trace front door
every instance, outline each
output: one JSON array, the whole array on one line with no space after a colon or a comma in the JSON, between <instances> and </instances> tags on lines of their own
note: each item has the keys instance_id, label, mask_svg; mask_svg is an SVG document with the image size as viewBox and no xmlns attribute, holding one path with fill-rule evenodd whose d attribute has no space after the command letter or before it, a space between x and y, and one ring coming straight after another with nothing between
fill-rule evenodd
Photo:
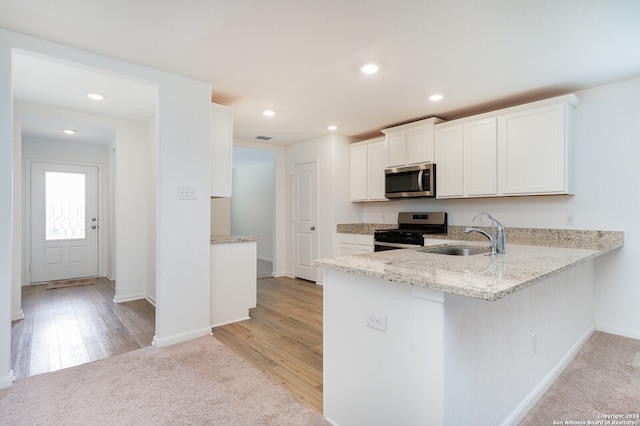
<instances>
[{"instance_id":1,"label":"front door","mask_svg":"<svg viewBox=\"0 0 640 426\"><path fill-rule=\"evenodd\" d=\"M293 180L294 212L295 258L295 277L317 282L317 268L313 264L313 260L318 257L318 235L317 231L318 217L318 194L317 163L315 161L306 163L294 165Z\"/></svg>"},{"instance_id":2,"label":"front door","mask_svg":"<svg viewBox=\"0 0 640 426\"><path fill-rule=\"evenodd\" d=\"M30 260L31 282L40 282L93 276L97 276L98 268L98 167L31 162L30 224L31 228L30 249L31 253Z\"/></svg>"}]
</instances>

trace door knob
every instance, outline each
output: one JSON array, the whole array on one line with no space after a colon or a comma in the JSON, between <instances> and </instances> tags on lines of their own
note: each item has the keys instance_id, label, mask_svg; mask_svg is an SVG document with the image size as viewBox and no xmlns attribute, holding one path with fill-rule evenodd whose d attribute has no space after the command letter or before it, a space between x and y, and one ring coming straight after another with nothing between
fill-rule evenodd
<instances>
[{"instance_id":1,"label":"door knob","mask_svg":"<svg viewBox=\"0 0 640 426\"><path fill-rule=\"evenodd\" d=\"M312 231L316 229L316 227L315 226L311 226L310 229L311 231L312 229Z\"/></svg>"},{"instance_id":2,"label":"door knob","mask_svg":"<svg viewBox=\"0 0 640 426\"><path fill-rule=\"evenodd\" d=\"M90 228L94 230L98 228L96 227L98 226L94 225Z\"/></svg>"},{"instance_id":3,"label":"door knob","mask_svg":"<svg viewBox=\"0 0 640 426\"><path fill-rule=\"evenodd\" d=\"M96 222L97 221L97 217L96 219L95 217L91 219L92 222Z\"/></svg>"}]
</instances>

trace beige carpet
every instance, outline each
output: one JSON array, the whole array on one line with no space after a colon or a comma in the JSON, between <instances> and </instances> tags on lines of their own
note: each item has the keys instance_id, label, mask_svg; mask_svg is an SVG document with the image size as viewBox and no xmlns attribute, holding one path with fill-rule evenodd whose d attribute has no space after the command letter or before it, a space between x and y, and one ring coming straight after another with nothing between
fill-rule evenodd
<instances>
[{"instance_id":1,"label":"beige carpet","mask_svg":"<svg viewBox=\"0 0 640 426\"><path fill-rule=\"evenodd\" d=\"M329 425L321 416L213 337L208 336L164 348L149 347L111 358L55 372L16 381L10 388L0 390L0 424L5 425L269 425Z\"/></svg>"},{"instance_id":2,"label":"beige carpet","mask_svg":"<svg viewBox=\"0 0 640 426\"><path fill-rule=\"evenodd\" d=\"M640 425L640 380L640 340L632 339L605 333L596 332L587 342L554 383L527 415L520 425L529 426L567 424L599 424L617 424ZM609 416L622 415L616 419ZM616 421L630 423L613 423Z\"/></svg>"},{"instance_id":3,"label":"beige carpet","mask_svg":"<svg viewBox=\"0 0 640 426\"><path fill-rule=\"evenodd\" d=\"M49 282L45 288L47 290L60 288L64 288L76 286L92 285L96 283L94 278L82 278L80 279L65 280L55 281Z\"/></svg>"}]
</instances>

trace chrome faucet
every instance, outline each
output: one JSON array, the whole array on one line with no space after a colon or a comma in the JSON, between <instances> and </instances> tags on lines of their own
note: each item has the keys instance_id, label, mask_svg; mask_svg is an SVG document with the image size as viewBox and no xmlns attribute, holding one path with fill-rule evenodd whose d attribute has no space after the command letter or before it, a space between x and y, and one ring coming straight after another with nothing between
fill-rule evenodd
<instances>
[{"instance_id":1,"label":"chrome faucet","mask_svg":"<svg viewBox=\"0 0 640 426\"><path fill-rule=\"evenodd\" d=\"M474 222L478 217L483 215L488 217L492 221L491 230L491 234L477 227L467 227L464 231L465 235L472 232L476 232L480 233L489 239L492 253L492 255L505 253L505 229L503 225L491 215L486 212L480 212L473 218L472 222ZM497 235L494 230L497 226Z\"/></svg>"}]
</instances>

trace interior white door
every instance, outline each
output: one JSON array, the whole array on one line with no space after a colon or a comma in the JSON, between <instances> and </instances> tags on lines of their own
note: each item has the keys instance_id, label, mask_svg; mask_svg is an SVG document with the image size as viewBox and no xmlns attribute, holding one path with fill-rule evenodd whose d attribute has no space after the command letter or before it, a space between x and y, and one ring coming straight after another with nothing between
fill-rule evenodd
<instances>
[{"instance_id":1,"label":"interior white door","mask_svg":"<svg viewBox=\"0 0 640 426\"><path fill-rule=\"evenodd\" d=\"M40 282L94 276L98 273L98 231L99 227L98 206L98 167L31 162L30 221L31 228L30 247L30 260L31 282Z\"/></svg>"},{"instance_id":2,"label":"interior white door","mask_svg":"<svg viewBox=\"0 0 640 426\"><path fill-rule=\"evenodd\" d=\"M294 215L295 261L295 277L317 282L317 268L313 264L313 260L318 257L318 192L317 163L314 161L306 163L294 165L293 177Z\"/></svg>"}]
</instances>

